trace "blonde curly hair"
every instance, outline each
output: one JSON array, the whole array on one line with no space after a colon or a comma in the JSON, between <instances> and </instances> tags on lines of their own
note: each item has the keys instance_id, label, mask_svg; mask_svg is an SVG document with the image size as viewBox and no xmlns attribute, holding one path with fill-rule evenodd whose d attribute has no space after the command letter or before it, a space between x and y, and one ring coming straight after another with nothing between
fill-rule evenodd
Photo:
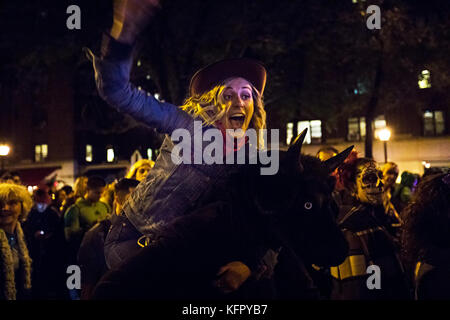
<instances>
[{"instance_id":1,"label":"blonde curly hair","mask_svg":"<svg viewBox=\"0 0 450 320\"><path fill-rule=\"evenodd\" d=\"M134 164L129 170L125 178L132 179L136 179L136 173L139 168L144 165L149 165L152 169L155 163L154 161L147 159L142 159L134 163Z\"/></svg>"},{"instance_id":2,"label":"blonde curly hair","mask_svg":"<svg viewBox=\"0 0 450 320\"><path fill-rule=\"evenodd\" d=\"M30 195L28 191L24 186L8 183L0 183L0 201L5 202L9 201L14 200L21 202L22 206L22 212L19 217L19 221L22 222L26 220L28 214L32 207L33 203Z\"/></svg>"},{"instance_id":3,"label":"blonde curly hair","mask_svg":"<svg viewBox=\"0 0 450 320\"><path fill-rule=\"evenodd\" d=\"M200 95L195 95L186 99L180 108L190 114L195 118L200 118L205 125L214 125L215 122L222 118L226 111L223 105L219 101L219 96L225 88L225 83L234 78L228 78L223 81L222 84L216 86L210 90ZM265 144L261 129L266 129L266 114L264 107L263 98L256 88L250 83L254 107L254 112L249 127L255 129L257 134L258 146L259 149L263 149Z\"/></svg>"}]
</instances>

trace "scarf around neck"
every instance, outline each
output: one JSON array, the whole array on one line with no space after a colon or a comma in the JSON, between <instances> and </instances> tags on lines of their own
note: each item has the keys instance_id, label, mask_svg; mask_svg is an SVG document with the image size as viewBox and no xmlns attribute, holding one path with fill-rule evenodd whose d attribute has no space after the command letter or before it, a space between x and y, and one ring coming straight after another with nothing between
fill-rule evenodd
<instances>
[{"instance_id":1,"label":"scarf around neck","mask_svg":"<svg viewBox=\"0 0 450 320\"><path fill-rule=\"evenodd\" d=\"M0 229L0 269L3 274L4 283L0 285L0 287L6 300L16 300L17 296L17 290L15 280L15 275L13 255L6 234L3 229ZM15 233L19 250L19 260L22 268L23 276L23 283L21 284L27 290L31 289L31 266L32 262L27 248L23 231L19 222L17 222Z\"/></svg>"}]
</instances>

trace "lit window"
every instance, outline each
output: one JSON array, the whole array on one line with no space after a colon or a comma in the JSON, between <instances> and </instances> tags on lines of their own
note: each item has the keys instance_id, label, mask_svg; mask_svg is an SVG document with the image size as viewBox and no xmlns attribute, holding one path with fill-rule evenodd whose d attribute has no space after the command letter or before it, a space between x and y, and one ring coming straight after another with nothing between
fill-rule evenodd
<instances>
[{"instance_id":1,"label":"lit window","mask_svg":"<svg viewBox=\"0 0 450 320\"><path fill-rule=\"evenodd\" d=\"M43 159L47 158L48 154L48 148L47 144L43 144L42 146L41 144L42 155Z\"/></svg>"},{"instance_id":2,"label":"lit window","mask_svg":"<svg viewBox=\"0 0 450 320\"><path fill-rule=\"evenodd\" d=\"M287 123L287 131L286 140L286 144L289 145L293 137L293 128L294 124L292 123Z\"/></svg>"},{"instance_id":3,"label":"lit window","mask_svg":"<svg viewBox=\"0 0 450 320\"><path fill-rule=\"evenodd\" d=\"M418 78L419 78L418 84L420 89L430 88L431 87L430 78L430 72L427 70L423 70L419 76Z\"/></svg>"},{"instance_id":4,"label":"lit window","mask_svg":"<svg viewBox=\"0 0 450 320\"><path fill-rule=\"evenodd\" d=\"M376 117L374 120L374 126L376 130L379 129L381 129L386 127L386 121L384 115L383 115Z\"/></svg>"},{"instance_id":5,"label":"lit window","mask_svg":"<svg viewBox=\"0 0 450 320\"><path fill-rule=\"evenodd\" d=\"M41 145L36 145L35 148L35 161L37 162L41 161L42 152L41 151Z\"/></svg>"},{"instance_id":6,"label":"lit window","mask_svg":"<svg viewBox=\"0 0 450 320\"><path fill-rule=\"evenodd\" d=\"M359 141L366 136L366 126L365 117L356 117L354 118L349 118L348 121L348 133L347 137L348 141Z\"/></svg>"},{"instance_id":7,"label":"lit window","mask_svg":"<svg viewBox=\"0 0 450 320\"><path fill-rule=\"evenodd\" d=\"M308 144L315 143L320 143L321 141L322 136L321 121L319 120L312 120L310 121L299 121L297 124L297 132L300 133L305 129L307 128L308 130L305 138L305 142Z\"/></svg>"},{"instance_id":8,"label":"lit window","mask_svg":"<svg viewBox=\"0 0 450 320\"><path fill-rule=\"evenodd\" d=\"M445 132L445 124L443 111L426 111L423 113L424 127L424 135L427 136L443 135Z\"/></svg>"},{"instance_id":9,"label":"lit window","mask_svg":"<svg viewBox=\"0 0 450 320\"><path fill-rule=\"evenodd\" d=\"M152 160L153 150L150 148L148 148L147 151L147 155L148 159Z\"/></svg>"},{"instance_id":10,"label":"lit window","mask_svg":"<svg viewBox=\"0 0 450 320\"><path fill-rule=\"evenodd\" d=\"M374 136L377 140L379 138L378 136L378 132L381 130L386 128L387 126L386 121L384 115L380 115L374 119Z\"/></svg>"},{"instance_id":11,"label":"lit window","mask_svg":"<svg viewBox=\"0 0 450 320\"><path fill-rule=\"evenodd\" d=\"M35 145L35 162L37 162L44 161L48 156L48 145L46 144L43 144L39 145Z\"/></svg>"},{"instance_id":12,"label":"lit window","mask_svg":"<svg viewBox=\"0 0 450 320\"><path fill-rule=\"evenodd\" d=\"M86 145L86 162L92 162L93 158L93 154L92 145Z\"/></svg>"},{"instance_id":13,"label":"lit window","mask_svg":"<svg viewBox=\"0 0 450 320\"><path fill-rule=\"evenodd\" d=\"M107 151L107 162L113 162L114 160L114 149L112 148L108 148Z\"/></svg>"}]
</instances>

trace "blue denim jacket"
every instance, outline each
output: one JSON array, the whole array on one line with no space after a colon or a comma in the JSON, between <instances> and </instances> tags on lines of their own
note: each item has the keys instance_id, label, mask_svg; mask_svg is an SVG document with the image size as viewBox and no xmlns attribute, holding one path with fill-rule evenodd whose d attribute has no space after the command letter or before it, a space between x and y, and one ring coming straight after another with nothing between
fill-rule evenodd
<instances>
[{"instance_id":1,"label":"blue denim jacket","mask_svg":"<svg viewBox=\"0 0 450 320\"><path fill-rule=\"evenodd\" d=\"M140 183L124 205L123 210L126 217L113 221L112 227L105 242L105 254L107 263L110 268L117 266L121 261L138 249L136 241L140 234L147 236L151 239L164 230L164 226L170 223L173 219L186 213L206 190L211 183L217 183L225 178L230 167L222 165L190 164L182 164L177 165L172 161L171 152L174 145L169 136L175 129L182 128L187 129L192 137L194 126L194 118L178 107L168 103L160 102L146 92L138 89L129 82L129 76L132 65L132 47L120 43L104 34L101 57L97 57L87 48L87 53L94 66L96 83L100 96L110 105L120 111L128 114L151 127L156 128L158 132L166 134L160 153L153 168L144 180Z\"/></svg>"}]
</instances>

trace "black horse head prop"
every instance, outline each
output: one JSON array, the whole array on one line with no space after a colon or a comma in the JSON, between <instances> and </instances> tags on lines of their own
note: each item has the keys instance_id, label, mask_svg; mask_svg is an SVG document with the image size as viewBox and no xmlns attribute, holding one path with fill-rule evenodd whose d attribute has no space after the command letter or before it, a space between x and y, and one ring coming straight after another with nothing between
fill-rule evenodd
<instances>
[{"instance_id":1,"label":"black horse head prop","mask_svg":"<svg viewBox=\"0 0 450 320\"><path fill-rule=\"evenodd\" d=\"M296 252L309 262L323 266L335 265L341 262L347 252L346 242L335 222L338 210L332 196L335 184L335 178L330 175L345 160L352 150L353 146L346 149L334 157L324 162L315 157L301 153L302 145L307 133L307 128L293 140L287 151L280 153L280 170L275 176L263 176L255 180L255 186L258 190L254 193L256 206L261 213L273 215L281 229L284 236Z\"/></svg>"}]
</instances>

